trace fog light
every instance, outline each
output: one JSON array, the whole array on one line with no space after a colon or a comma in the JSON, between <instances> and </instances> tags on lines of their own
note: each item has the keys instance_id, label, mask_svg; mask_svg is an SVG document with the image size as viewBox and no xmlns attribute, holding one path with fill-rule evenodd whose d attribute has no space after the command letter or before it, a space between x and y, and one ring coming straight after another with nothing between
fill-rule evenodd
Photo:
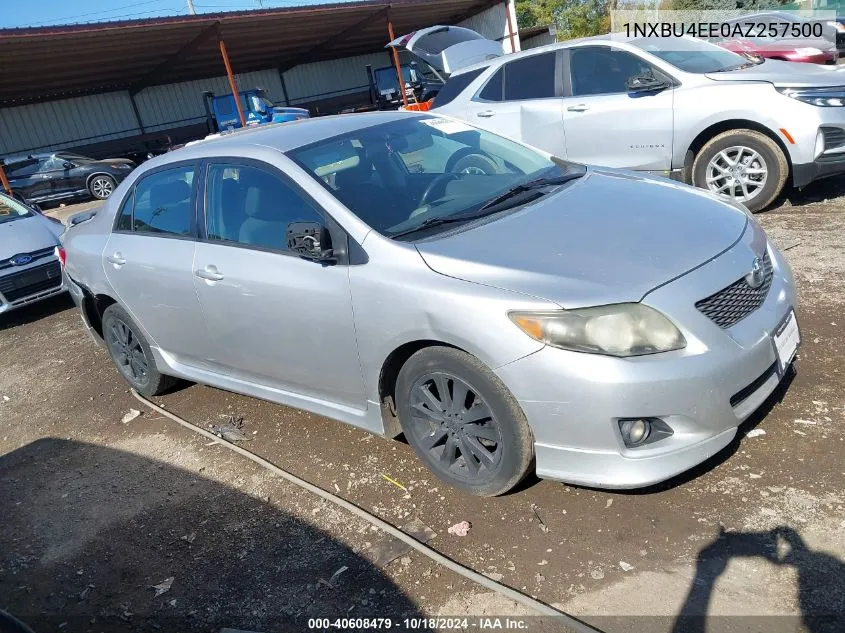
<instances>
[{"instance_id":1,"label":"fog light","mask_svg":"<svg viewBox=\"0 0 845 633\"><path fill-rule=\"evenodd\" d=\"M649 436L651 429L651 423L646 419L629 419L620 421L620 430L625 444L630 447L642 444Z\"/></svg>"}]
</instances>

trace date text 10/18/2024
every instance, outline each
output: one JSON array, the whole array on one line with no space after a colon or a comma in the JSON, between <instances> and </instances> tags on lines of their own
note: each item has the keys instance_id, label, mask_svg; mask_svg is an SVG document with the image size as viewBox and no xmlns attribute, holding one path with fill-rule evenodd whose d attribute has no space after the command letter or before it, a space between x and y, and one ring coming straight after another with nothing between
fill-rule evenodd
<instances>
[{"instance_id":1,"label":"date text 10/18/2024","mask_svg":"<svg viewBox=\"0 0 845 633\"><path fill-rule=\"evenodd\" d=\"M309 618L307 625L309 630L321 631L344 630L397 630L401 631L424 630L520 630L529 631L529 624L526 619L507 617L450 618L403 618L399 619L385 618Z\"/></svg>"}]
</instances>

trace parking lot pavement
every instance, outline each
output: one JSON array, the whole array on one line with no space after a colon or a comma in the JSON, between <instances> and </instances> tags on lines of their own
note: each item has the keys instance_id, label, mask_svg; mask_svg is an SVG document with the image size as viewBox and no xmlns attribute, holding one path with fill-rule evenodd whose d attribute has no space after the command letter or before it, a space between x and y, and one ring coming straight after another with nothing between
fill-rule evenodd
<instances>
[{"instance_id":1,"label":"parking lot pavement","mask_svg":"<svg viewBox=\"0 0 845 633\"><path fill-rule=\"evenodd\" d=\"M670 631L678 613L809 615L845 613L845 368L841 360L845 351L845 183L827 182L794 196L782 206L757 217L794 267L801 297L798 312L803 339L794 379L747 422L733 445L688 475L646 491L611 493L533 479L505 498L481 499L464 496L439 483L420 463L406 444L381 439L314 415L201 386L190 386L156 400L168 409L206 428L230 413L244 416L250 450L398 525L416 516L438 533L431 544L450 557L596 624L607 631ZM130 408L140 408L101 351L89 343L68 300L57 300L4 316L0 324L0 499L6 511L0 537L0 594L3 607L30 619L50 618L43 630L89 630L91 620L113 623L115 630L166 630L171 619L194 631L223 626L259 631L282 630L286 618L334 615L503 614L517 610L414 552L378 570L357 554L378 536L365 524L260 471L250 463L148 411L124 425L120 420ZM783 617L766 629L821 631L809 618L801 623ZM449 535L446 528L463 519L473 524L466 538ZM152 586L173 577L171 589L158 597ZM607 617L640 614L664 619L622 620ZM407 492L386 480L383 475L402 483Z\"/></svg>"}]
</instances>

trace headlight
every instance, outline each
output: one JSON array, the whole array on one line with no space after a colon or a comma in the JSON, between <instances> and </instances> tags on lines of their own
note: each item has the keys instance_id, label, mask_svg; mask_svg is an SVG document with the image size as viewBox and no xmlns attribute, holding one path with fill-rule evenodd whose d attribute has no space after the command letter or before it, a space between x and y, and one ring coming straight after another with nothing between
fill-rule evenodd
<instances>
[{"instance_id":1,"label":"headlight","mask_svg":"<svg viewBox=\"0 0 845 633\"><path fill-rule=\"evenodd\" d=\"M832 27L837 31L841 32L845 32L845 25L838 23L840 22L834 21L829 21L825 24Z\"/></svg>"},{"instance_id":2,"label":"headlight","mask_svg":"<svg viewBox=\"0 0 845 633\"><path fill-rule=\"evenodd\" d=\"M812 47L806 47L804 48L796 48L795 53L800 56L813 56L822 54L822 51L820 49Z\"/></svg>"},{"instance_id":3,"label":"headlight","mask_svg":"<svg viewBox=\"0 0 845 633\"><path fill-rule=\"evenodd\" d=\"M825 88L801 88L777 87L776 90L786 96L803 102L822 107L838 107L845 106L845 87Z\"/></svg>"},{"instance_id":4,"label":"headlight","mask_svg":"<svg viewBox=\"0 0 845 633\"><path fill-rule=\"evenodd\" d=\"M535 339L549 345L574 351L594 353L623 357L649 354L685 348L686 341L676 326L666 317L656 310L639 303L624 303L588 308L543 312L509 312L510 319L524 332Z\"/></svg>"}]
</instances>

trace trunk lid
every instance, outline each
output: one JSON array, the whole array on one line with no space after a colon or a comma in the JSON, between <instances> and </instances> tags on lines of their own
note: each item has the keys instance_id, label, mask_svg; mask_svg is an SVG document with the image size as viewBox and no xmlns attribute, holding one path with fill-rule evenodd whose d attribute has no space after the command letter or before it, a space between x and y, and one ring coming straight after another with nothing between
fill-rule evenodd
<instances>
[{"instance_id":1,"label":"trunk lid","mask_svg":"<svg viewBox=\"0 0 845 633\"><path fill-rule=\"evenodd\" d=\"M406 50L440 72L450 74L464 67L505 55L501 43L487 39L471 29L454 26L434 26L409 33L390 42L386 47Z\"/></svg>"},{"instance_id":2,"label":"trunk lid","mask_svg":"<svg viewBox=\"0 0 845 633\"><path fill-rule=\"evenodd\" d=\"M646 179L629 173L591 168L587 175L563 189L498 220L440 238L418 242L417 247L427 265L440 274L551 300L566 308L639 301L649 291L692 270L730 248L744 232L748 220L744 213L695 189L666 181Z\"/></svg>"}]
</instances>

